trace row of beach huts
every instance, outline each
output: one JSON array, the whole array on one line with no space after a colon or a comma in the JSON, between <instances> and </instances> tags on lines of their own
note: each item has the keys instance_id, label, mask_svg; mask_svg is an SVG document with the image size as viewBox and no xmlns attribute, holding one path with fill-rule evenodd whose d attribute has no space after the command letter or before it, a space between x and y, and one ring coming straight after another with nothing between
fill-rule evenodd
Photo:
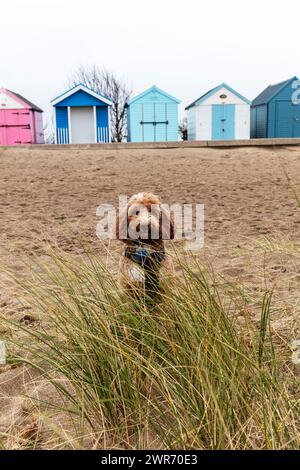
<instances>
[{"instance_id":1,"label":"row of beach huts","mask_svg":"<svg viewBox=\"0 0 300 470\"><path fill-rule=\"evenodd\" d=\"M299 100L294 98L300 83L296 76L283 82L269 86L251 102L239 93L224 83L210 90L198 98L185 108L187 112L187 140L228 140L258 138L287 138L300 137L300 109ZM110 141L110 114L111 100L88 88L81 83L51 101L54 110L55 124L55 144L106 143ZM127 142L154 142L179 141L178 106L181 101L155 86L154 86L131 99L126 105L127 113ZM42 110L19 94L4 88L0 88L0 145L40 144L44 142Z\"/></svg>"}]
</instances>

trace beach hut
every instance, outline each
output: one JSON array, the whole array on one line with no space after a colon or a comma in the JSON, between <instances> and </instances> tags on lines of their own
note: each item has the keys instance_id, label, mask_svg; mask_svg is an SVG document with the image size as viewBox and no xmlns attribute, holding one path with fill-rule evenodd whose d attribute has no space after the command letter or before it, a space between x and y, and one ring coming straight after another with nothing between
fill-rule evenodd
<instances>
[{"instance_id":1,"label":"beach hut","mask_svg":"<svg viewBox=\"0 0 300 470\"><path fill-rule=\"evenodd\" d=\"M297 77L295 77L277 84L268 86L264 91L257 96L252 103L251 110L251 138L279 138L300 137L300 105L297 99L300 95L299 90L300 83Z\"/></svg>"},{"instance_id":2,"label":"beach hut","mask_svg":"<svg viewBox=\"0 0 300 470\"><path fill-rule=\"evenodd\" d=\"M43 111L38 107L19 94L11 91L5 88L0 88L0 145L4 146L8 146L26 144L35 144L44 143L44 136L42 115Z\"/></svg>"},{"instance_id":3,"label":"beach hut","mask_svg":"<svg viewBox=\"0 0 300 470\"><path fill-rule=\"evenodd\" d=\"M153 85L152 87L133 98L127 104L127 117L128 133L127 140L130 142L155 142L178 141L178 105L180 101L167 93Z\"/></svg>"},{"instance_id":4,"label":"beach hut","mask_svg":"<svg viewBox=\"0 0 300 470\"><path fill-rule=\"evenodd\" d=\"M82 84L78 84L51 101L54 108L55 124L55 142L59 144L103 143L110 142L110 123L109 114L112 103L110 99L94 91Z\"/></svg>"},{"instance_id":5,"label":"beach hut","mask_svg":"<svg viewBox=\"0 0 300 470\"><path fill-rule=\"evenodd\" d=\"M240 94L224 83L204 94L188 106L186 107L188 124L188 140L222 140L249 139L250 135L250 102Z\"/></svg>"}]
</instances>

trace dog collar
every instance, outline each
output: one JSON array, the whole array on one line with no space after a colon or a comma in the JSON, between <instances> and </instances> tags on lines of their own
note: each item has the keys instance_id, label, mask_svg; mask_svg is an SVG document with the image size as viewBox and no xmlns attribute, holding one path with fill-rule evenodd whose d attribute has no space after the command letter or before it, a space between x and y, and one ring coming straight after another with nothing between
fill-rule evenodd
<instances>
[{"instance_id":1,"label":"dog collar","mask_svg":"<svg viewBox=\"0 0 300 470\"><path fill-rule=\"evenodd\" d=\"M157 263L161 263L164 259L165 255L165 251L164 249L158 250L160 251L148 249L140 247L126 247L125 252L125 257L126 257L135 263L144 268L147 265L148 261L153 261Z\"/></svg>"}]
</instances>

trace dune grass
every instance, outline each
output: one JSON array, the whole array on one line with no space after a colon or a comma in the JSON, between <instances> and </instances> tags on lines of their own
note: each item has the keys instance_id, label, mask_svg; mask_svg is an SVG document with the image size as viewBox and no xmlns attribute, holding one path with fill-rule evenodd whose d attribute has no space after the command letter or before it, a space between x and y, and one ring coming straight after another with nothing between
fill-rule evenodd
<instances>
[{"instance_id":1,"label":"dune grass","mask_svg":"<svg viewBox=\"0 0 300 470\"><path fill-rule=\"evenodd\" d=\"M188 263L177 260L178 274L165 279L160 303L150 311L144 298L135 302L122 291L99 257L86 254L82 259L74 259L68 254L57 251L48 253L47 262L34 261L29 276L17 279L21 297L25 295L35 316L41 320L34 327L11 322L10 361L29 365L39 371L47 381L51 382L68 403L66 412L82 423L89 440L82 447L138 449L152 448L175 449L300 449L299 396L299 379L287 368L283 358L276 351L270 325L272 292L266 292L261 301L261 318L259 326L248 320L242 328L235 320L232 303L216 285L213 278L194 259Z\"/></svg>"}]
</instances>

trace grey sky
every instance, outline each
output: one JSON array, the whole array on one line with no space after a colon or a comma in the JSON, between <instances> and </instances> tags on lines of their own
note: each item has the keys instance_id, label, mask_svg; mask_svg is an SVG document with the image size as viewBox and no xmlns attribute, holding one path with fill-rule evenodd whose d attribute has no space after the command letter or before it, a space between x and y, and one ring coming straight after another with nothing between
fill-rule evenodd
<instances>
[{"instance_id":1,"label":"grey sky","mask_svg":"<svg viewBox=\"0 0 300 470\"><path fill-rule=\"evenodd\" d=\"M266 85L300 74L300 55L299 38L300 0L253 0L249 1L237 0L69 0L0 0L0 38L1 42L0 83L8 88L20 93L47 111L49 101L66 88L68 77L76 66L83 63L93 63L103 65L127 79L135 94L154 84L182 100L184 107L209 89L224 81L248 98L253 99Z\"/></svg>"}]
</instances>

